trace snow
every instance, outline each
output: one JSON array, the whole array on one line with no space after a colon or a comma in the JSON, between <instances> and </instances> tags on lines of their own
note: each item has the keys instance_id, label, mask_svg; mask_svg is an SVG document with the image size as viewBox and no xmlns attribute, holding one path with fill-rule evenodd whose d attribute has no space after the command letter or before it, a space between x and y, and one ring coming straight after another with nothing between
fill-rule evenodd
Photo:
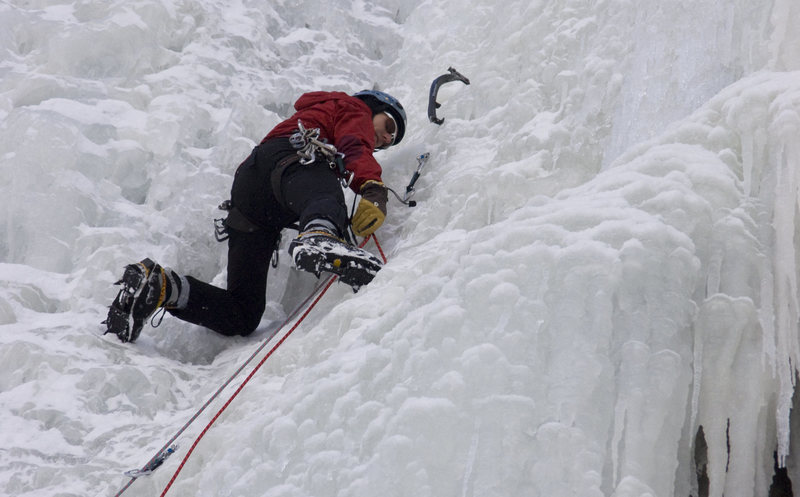
<instances>
[{"instance_id":1,"label":"snow","mask_svg":"<svg viewBox=\"0 0 800 497\"><path fill-rule=\"evenodd\" d=\"M773 475L773 452L799 482L793 392L800 351L797 247L800 151L800 7L791 0L660 1L509 1L501 5L449 0L213 1L32 0L0 3L0 487L1 495L114 495L128 480L122 472L145 465L310 293L318 281L290 269L285 254L270 275L267 312L251 337L227 338L167 316L159 328L147 327L134 345L100 334L123 265L146 257L217 285L225 281L225 248L213 239L212 222L229 191L234 169L304 91L382 89L400 98L410 117L403 144L378 155L387 184L402 192L424 151L432 155L416 185L415 209L391 201L389 217L377 234L390 262L357 294L337 284L262 367L197 446L168 495L235 496L696 496L700 493L694 459L706 457L710 496L767 496ZM137 479L123 495L160 495L203 427L250 371L252 364L178 439L179 451L151 476ZM427 122L428 85L451 65L472 81L444 85L439 94L441 127Z\"/></svg>"}]
</instances>

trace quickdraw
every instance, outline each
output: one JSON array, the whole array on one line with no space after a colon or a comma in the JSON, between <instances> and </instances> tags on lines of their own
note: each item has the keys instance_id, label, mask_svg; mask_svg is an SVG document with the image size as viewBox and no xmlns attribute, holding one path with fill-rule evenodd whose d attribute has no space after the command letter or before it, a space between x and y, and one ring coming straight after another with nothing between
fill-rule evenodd
<instances>
[{"instance_id":1,"label":"quickdraw","mask_svg":"<svg viewBox=\"0 0 800 497\"><path fill-rule=\"evenodd\" d=\"M158 467L160 467L169 456L176 452L178 448L178 444L172 444L158 452L143 468L130 470L124 473L127 477L135 478L152 474Z\"/></svg>"},{"instance_id":2,"label":"quickdraw","mask_svg":"<svg viewBox=\"0 0 800 497\"><path fill-rule=\"evenodd\" d=\"M335 170L339 175L343 187L348 188L353 179L353 173L346 170L344 163L344 154L337 151L335 146L320 140L320 128L305 128L300 120L298 120L298 131L293 134L289 137L290 142L297 151L301 164L306 165L314 163L317 159L317 153L321 154L326 160L331 168Z\"/></svg>"}]
</instances>

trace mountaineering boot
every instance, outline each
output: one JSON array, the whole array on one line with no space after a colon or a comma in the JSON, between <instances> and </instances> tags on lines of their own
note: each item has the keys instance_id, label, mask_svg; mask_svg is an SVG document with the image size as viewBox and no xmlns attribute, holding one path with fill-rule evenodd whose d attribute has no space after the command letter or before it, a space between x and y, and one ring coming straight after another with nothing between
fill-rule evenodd
<instances>
[{"instance_id":1,"label":"mountaineering boot","mask_svg":"<svg viewBox=\"0 0 800 497\"><path fill-rule=\"evenodd\" d=\"M123 276L116 284L122 286L110 308L107 319L102 323L107 325L106 333L115 333L122 342L132 342L137 339L147 319L159 308L183 308L188 300L188 281L169 268L164 268L147 258L140 262L126 266Z\"/></svg>"},{"instance_id":2,"label":"mountaineering boot","mask_svg":"<svg viewBox=\"0 0 800 497\"><path fill-rule=\"evenodd\" d=\"M297 269L313 273L319 277L322 271L336 274L342 282L352 287L356 292L360 287L369 283L380 269L382 265L381 261L368 252L352 245L339 237L333 225L325 220L316 220L307 224L304 230L290 243L289 253Z\"/></svg>"}]
</instances>

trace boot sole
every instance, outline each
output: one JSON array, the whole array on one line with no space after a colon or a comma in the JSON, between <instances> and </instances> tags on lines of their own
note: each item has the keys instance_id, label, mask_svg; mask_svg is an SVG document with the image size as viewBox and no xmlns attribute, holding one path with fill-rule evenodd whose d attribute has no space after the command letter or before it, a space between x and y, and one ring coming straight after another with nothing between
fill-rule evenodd
<instances>
[{"instance_id":1,"label":"boot sole","mask_svg":"<svg viewBox=\"0 0 800 497\"><path fill-rule=\"evenodd\" d=\"M345 254L321 253L316 251L299 248L295 250L294 259L296 268L312 273L319 277L323 271L338 276L340 281L352 287L355 292L365 285L371 282L381 267L379 263L373 263L362 258L355 257Z\"/></svg>"},{"instance_id":2,"label":"boot sole","mask_svg":"<svg viewBox=\"0 0 800 497\"><path fill-rule=\"evenodd\" d=\"M139 336L147 317L135 317L141 309L140 297L142 291L147 290L147 280L151 271L141 263L127 265L123 276L116 284L122 286L110 308L107 318L102 324L107 324L107 331L103 334L114 333L123 342L134 342ZM138 309L133 309L138 302L140 304Z\"/></svg>"}]
</instances>

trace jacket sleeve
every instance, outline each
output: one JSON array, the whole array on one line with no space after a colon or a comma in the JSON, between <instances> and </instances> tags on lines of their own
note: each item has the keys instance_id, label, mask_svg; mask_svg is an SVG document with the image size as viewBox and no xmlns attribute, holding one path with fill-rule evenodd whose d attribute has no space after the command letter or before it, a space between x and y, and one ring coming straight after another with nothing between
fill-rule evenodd
<instances>
[{"instance_id":1,"label":"jacket sleeve","mask_svg":"<svg viewBox=\"0 0 800 497\"><path fill-rule=\"evenodd\" d=\"M371 180L381 182L382 168L373 156L374 140L374 131L372 123L371 114L358 106L347 103L341 105L336 114L334 125L334 144L340 152L344 154L344 161L346 169L354 174L350 188L358 194L364 183Z\"/></svg>"}]
</instances>

